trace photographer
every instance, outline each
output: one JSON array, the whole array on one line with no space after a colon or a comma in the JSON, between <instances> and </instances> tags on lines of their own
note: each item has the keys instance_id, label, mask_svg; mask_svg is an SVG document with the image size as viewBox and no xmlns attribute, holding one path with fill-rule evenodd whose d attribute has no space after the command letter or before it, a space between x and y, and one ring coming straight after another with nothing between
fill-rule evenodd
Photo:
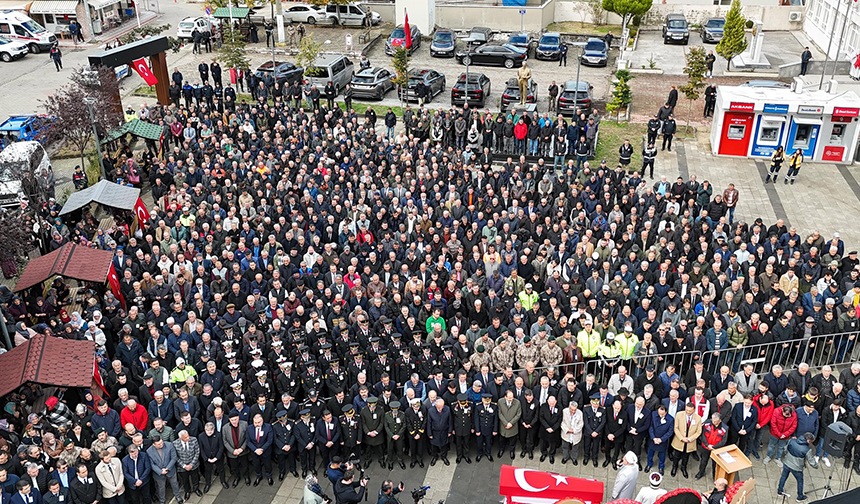
<instances>
[{"instance_id":1,"label":"photographer","mask_svg":"<svg viewBox=\"0 0 860 504\"><path fill-rule=\"evenodd\" d=\"M320 486L316 477L312 474L305 477L305 486L303 498L303 504L327 504L331 502L330 498L324 494Z\"/></svg>"},{"instance_id":2,"label":"photographer","mask_svg":"<svg viewBox=\"0 0 860 504\"><path fill-rule=\"evenodd\" d=\"M400 504L399 500L394 496L404 490L404 485L402 481L396 488L391 480L385 480L382 484L380 489L377 504Z\"/></svg>"},{"instance_id":3,"label":"photographer","mask_svg":"<svg viewBox=\"0 0 860 504\"><path fill-rule=\"evenodd\" d=\"M342 479L335 486L335 498L337 504L357 503L363 500L367 482L370 479L365 477L355 483L355 474L353 470L347 470L344 474Z\"/></svg>"},{"instance_id":4,"label":"photographer","mask_svg":"<svg viewBox=\"0 0 860 504\"><path fill-rule=\"evenodd\" d=\"M344 464L343 460L338 455L332 458L331 462L326 469L326 476L331 482L334 488L343 477L345 470L352 469L352 465L348 463Z\"/></svg>"}]
</instances>

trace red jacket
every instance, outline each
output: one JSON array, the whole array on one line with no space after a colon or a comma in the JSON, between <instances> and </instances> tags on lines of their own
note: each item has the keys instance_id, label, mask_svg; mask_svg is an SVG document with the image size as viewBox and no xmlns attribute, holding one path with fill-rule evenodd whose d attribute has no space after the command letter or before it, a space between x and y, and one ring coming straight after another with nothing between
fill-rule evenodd
<instances>
[{"instance_id":1,"label":"red jacket","mask_svg":"<svg viewBox=\"0 0 860 504\"><path fill-rule=\"evenodd\" d=\"M772 415L774 411L774 405L773 401L769 401L766 406L760 403L761 394L754 396L753 402L758 410L758 426L765 427L771 420Z\"/></svg>"},{"instance_id":2,"label":"red jacket","mask_svg":"<svg viewBox=\"0 0 860 504\"><path fill-rule=\"evenodd\" d=\"M792 408L790 417L784 417L781 410L774 410L771 417L771 434L780 439L786 439L790 438L797 428L797 417L795 412Z\"/></svg>"},{"instance_id":3,"label":"red jacket","mask_svg":"<svg viewBox=\"0 0 860 504\"><path fill-rule=\"evenodd\" d=\"M718 427L715 426L709 421L702 426L702 433L699 438L701 446L706 449L708 445L718 448L723 446L726 440L727 434L727 430L724 424L722 424Z\"/></svg>"},{"instance_id":4,"label":"red jacket","mask_svg":"<svg viewBox=\"0 0 860 504\"><path fill-rule=\"evenodd\" d=\"M514 127L514 134L515 138L519 140L523 140L527 137L528 127L524 122L522 123L517 123Z\"/></svg>"},{"instance_id":5,"label":"red jacket","mask_svg":"<svg viewBox=\"0 0 860 504\"><path fill-rule=\"evenodd\" d=\"M148 423L148 414L146 409L139 404L138 404L134 412L127 407L123 408L120 415L122 426L124 426L130 423L135 426L136 430L142 431L146 430Z\"/></svg>"}]
</instances>

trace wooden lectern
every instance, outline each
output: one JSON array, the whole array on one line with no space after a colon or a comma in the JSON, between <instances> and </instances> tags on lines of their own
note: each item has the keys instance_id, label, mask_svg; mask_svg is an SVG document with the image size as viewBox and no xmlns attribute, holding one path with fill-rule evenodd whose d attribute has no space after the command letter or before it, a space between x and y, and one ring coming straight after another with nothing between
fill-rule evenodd
<instances>
[{"instance_id":1,"label":"wooden lectern","mask_svg":"<svg viewBox=\"0 0 860 504\"><path fill-rule=\"evenodd\" d=\"M724 478L728 481L730 487L734 482L735 475L738 471L752 467L751 462L736 445L732 444L718 449L712 450L710 457L716 464L715 479Z\"/></svg>"}]
</instances>

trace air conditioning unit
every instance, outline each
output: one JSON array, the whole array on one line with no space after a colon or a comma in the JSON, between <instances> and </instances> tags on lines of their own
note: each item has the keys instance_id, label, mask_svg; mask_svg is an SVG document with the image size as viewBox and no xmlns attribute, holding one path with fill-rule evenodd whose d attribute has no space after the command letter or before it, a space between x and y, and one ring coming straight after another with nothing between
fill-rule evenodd
<instances>
[{"instance_id":1,"label":"air conditioning unit","mask_svg":"<svg viewBox=\"0 0 860 504\"><path fill-rule=\"evenodd\" d=\"M802 12L800 11L794 11L789 13L789 21L792 22L801 22L802 20Z\"/></svg>"}]
</instances>

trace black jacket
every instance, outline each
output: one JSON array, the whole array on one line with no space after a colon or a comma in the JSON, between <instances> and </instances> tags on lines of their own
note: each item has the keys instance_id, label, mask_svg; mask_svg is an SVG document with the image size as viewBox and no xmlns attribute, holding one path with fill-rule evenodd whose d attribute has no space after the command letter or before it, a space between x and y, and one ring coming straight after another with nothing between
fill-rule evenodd
<instances>
[{"instance_id":1,"label":"black jacket","mask_svg":"<svg viewBox=\"0 0 860 504\"><path fill-rule=\"evenodd\" d=\"M219 459L223 458L224 452L224 446L221 435L216 431L211 437L204 432L198 436L198 442L200 449L200 453L204 463L212 458Z\"/></svg>"},{"instance_id":2,"label":"black jacket","mask_svg":"<svg viewBox=\"0 0 860 504\"><path fill-rule=\"evenodd\" d=\"M74 477L70 482L70 486L74 502L81 504L89 504L100 501L102 496L102 491L101 486L94 474L90 472L84 484L78 477Z\"/></svg>"},{"instance_id":3,"label":"black jacket","mask_svg":"<svg viewBox=\"0 0 860 504\"><path fill-rule=\"evenodd\" d=\"M337 504L356 503L361 502L364 497L365 487L358 484L358 482L354 482L350 484L344 484L343 481L338 481L334 488L335 498ZM358 492L354 491L356 487L360 488Z\"/></svg>"}]
</instances>

